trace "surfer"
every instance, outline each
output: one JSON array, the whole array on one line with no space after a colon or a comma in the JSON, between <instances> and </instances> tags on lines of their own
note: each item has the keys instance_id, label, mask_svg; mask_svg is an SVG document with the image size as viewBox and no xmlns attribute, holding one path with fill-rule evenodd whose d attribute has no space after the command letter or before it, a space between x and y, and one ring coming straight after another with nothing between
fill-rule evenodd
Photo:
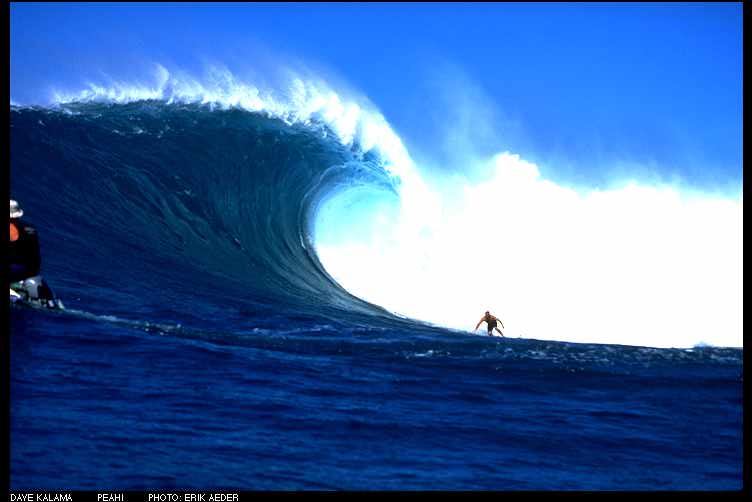
<instances>
[{"instance_id":1,"label":"surfer","mask_svg":"<svg viewBox=\"0 0 752 502\"><path fill-rule=\"evenodd\" d=\"M494 329L499 332L499 333L503 338L504 336L497 326L497 321L503 328L504 326L500 319L494 316L488 311L486 311L483 317L480 319L475 328L476 331L481 323L485 321L487 324L488 335L493 337L492 333Z\"/></svg>"},{"instance_id":2,"label":"surfer","mask_svg":"<svg viewBox=\"0 0 752 502\"><path fill-rule=\"evenodd\" d=\"M8 270L10 286L10 297L12 301L29 299L39 301L50 307L58 307L51 289L39 274L41 264L41 260L38 236L35 228L21 219L24 213L17 201L10 199L10 240L8 250Z\"/></svg>"},{"instance_id":3,"label":"surfer","mask_svg":"<svg viewBox=\"0 0 752 502\"><path fill-rule=\"evenodd\" d=\"M35 228L20 219L24 213L17 201L10 199L10 234L9 255L9 278L10 282L18 282L38 274L40 269L41 261L38 238Z\"/></svg>"}]
</instances>

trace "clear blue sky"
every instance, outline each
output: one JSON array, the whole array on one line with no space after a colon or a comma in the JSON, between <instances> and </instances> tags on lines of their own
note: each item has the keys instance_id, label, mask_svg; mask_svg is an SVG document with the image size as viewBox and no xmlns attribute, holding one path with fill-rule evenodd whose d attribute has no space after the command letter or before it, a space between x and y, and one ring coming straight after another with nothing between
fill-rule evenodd
<instances>
[{"instance_id":1,"label":"clear blue sky","mask_svg":"<svg viewBox=\"0 0 752 502\"><path fill-rule=\"evenodd\" d=\"M540 164L545 175L575 183L603 184L618 165L632 165L619 175L656 175L700 187L740 187L742 175L742 4L734 4L559 4L192 4L18 4L10 4L11 99L19 103L46 102L51 85L74 91L105 73L121 79L145 77L145 68L157 62L200 74L203 61L224 63L231 69L245 65L260 48L283 65L288 57L330 70L372 101L386 117L414 155L439 159L452 156L441 145L450 123L461 124L481 154L508 149Z\"/></svg>"}]
</instances>

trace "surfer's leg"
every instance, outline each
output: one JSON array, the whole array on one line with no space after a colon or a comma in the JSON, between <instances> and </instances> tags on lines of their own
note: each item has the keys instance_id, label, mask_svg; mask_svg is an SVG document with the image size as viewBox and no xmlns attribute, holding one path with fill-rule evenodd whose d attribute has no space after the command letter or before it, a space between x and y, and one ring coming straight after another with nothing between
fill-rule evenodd
<instances>
[{"instance_id":1,"label":"surfer's leg","mask_svg":"<svg viewBox=\"0 0 752 502\"><path fill-rule=\"evenodd\" d=\"M37 295L40 300L54 300L54 295L51 289L44 279L42 279L37 289Z\"/></svg>"}]
</instances>

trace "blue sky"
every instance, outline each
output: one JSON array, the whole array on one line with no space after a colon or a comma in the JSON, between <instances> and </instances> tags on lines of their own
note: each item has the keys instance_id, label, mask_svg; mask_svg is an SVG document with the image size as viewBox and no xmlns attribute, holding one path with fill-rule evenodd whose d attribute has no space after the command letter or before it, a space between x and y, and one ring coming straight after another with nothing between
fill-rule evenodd
<instances>
[{"instance_id":1,"label":"blue sky","mask_svg":"<svg viewBox=\"0 0 752 502\"><path fill-rule=\"evenodd\" d=\"M122 79L147 77L149 65L159 63L199 73L204 62L218 62L240 71L265 58L265 65L300 60L342 80L367 97L381 111L415 156L429 158L438 163L456 161L445 140L460 127L478 153L488 155L507 149L538 163L545 175L575 184L601 185L616 177L658 178L702 188L740 189L742 174L742 4L486 4L62 4L44 4L11 4L11 99L19 103L46 102L52 87L76 90L106 74Z\"/></svg>"}]
</instances>

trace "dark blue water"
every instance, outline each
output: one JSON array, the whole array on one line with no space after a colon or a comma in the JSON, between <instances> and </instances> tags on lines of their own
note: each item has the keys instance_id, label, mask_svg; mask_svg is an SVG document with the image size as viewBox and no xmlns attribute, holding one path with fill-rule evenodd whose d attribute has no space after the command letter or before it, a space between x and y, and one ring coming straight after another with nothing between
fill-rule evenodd
<instances>
[{"instance_id":1,"label":"dark blue water","mask_svg":"<svg viewBox=\"0 0 752 502\"><path fill-rule=\"evenodd\" d=\"M62 314L11 308L11 489L494 489L610 489L740 489L742 485L742 349L658 349L471 336L400 319L345 292L320 267L311 238L311 224L320 200L356 182L392 186L375 156L330 140L323 125L294 126L250 112L144 102L123 105L78 105L55 110L13 108L11 112L11 191L40 232L44 275L69 309Z\"/></svg>"}]
</instances>

